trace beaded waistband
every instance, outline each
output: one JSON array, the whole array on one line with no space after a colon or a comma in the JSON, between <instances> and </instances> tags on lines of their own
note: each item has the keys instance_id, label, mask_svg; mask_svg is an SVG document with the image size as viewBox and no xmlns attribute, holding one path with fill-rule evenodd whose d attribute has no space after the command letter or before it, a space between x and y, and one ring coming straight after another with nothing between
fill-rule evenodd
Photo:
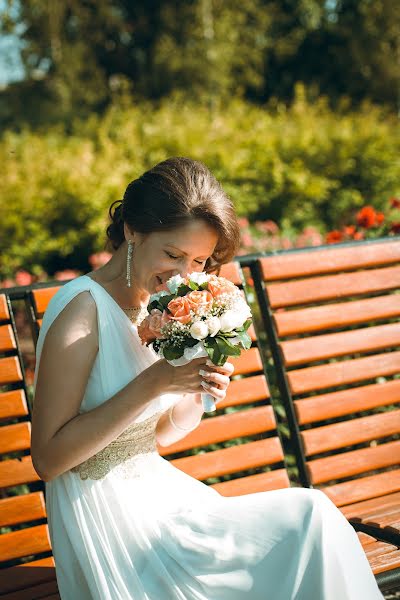
<instances>
[{"instance_id":1,"label":"beaded waistband","mask_svg":"<svg viewBox=\"0 0 400 600\"><path fill-rule=\"evenodd\" d=\"M162 412L158 412L143 421L131 424L122 434L100 451L75 467L71 468L71 472L78 472L82 481L89 478L96 480L102 479L112 470L125 478L135 477L133 461L129 460L138 455L152 453L157 453L157 446L155 432L157 424Z\"/></svg>"}]
</instances>

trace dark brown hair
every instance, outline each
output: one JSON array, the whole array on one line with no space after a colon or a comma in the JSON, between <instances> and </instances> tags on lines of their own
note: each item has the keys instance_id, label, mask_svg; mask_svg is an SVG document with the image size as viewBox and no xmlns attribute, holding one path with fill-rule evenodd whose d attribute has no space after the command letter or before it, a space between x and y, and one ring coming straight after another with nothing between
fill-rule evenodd
<instances>
[{"instance_id":1,"label":"dark brown hair","mask_svg":"<svg viewBox=\"0 0 400 600\"><path fill-rule=\"evenodd\" d=\"M106 231L108 242L115 251L125 240L123 227L125 222L130 230L145 234L173 229L184 225L193 219L201 219L216 230L219 238L213 256L206 262L205 271L216 270L221 265L231 260L238 250L240 239L240 231L233 204L213 174L202 162L184 157L171 157L157 164L138 178L129 183L122 199L112 203L109 210L111 222Z\"/></svg>"}]
</instances>

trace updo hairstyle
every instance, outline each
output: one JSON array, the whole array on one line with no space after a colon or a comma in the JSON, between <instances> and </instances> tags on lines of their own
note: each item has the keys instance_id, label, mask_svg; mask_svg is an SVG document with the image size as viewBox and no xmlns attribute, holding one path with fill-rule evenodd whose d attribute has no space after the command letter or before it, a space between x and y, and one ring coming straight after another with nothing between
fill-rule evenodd
<instances>
[{"instance_id":1,"label":"updo hairstyle","mask_svg":"<svg viewBox=\"0 0 400 600\"><path fill-rule=\"evenodd\" d=\"M107 245L116 251L125 240L124 231L124 222L130 230L145 234L160 231L166 231L183 226L194 219L200 219L215 229L218 235L218 240L213 256L206 261L205 271L216 271L221 265L230 261L237 253L240 241L240 231L233 204L213 174L202 162L184 157L171 157L157 164L127 186L123 199L113 202L109 209L110 223L106 231Z\"/></svg>"}]
</instances>

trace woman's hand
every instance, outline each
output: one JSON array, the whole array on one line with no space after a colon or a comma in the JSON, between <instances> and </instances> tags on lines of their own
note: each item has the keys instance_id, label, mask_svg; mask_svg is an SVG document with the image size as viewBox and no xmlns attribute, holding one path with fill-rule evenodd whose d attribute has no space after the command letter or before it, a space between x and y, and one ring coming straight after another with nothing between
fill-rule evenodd
<instances>
[{"instance_id":1,"label":"woman's hand","mask_svg":"<svg viewBox=\"0 0 400 600\"><path fill-rule=\"evenodd\" d=\"M201 393L208 393L215 397L217 401L224 399L230 381L229 377L233 373L234 369L233 365L227 362L222 366L216 366L206 357L192 360L188 364L177 367L172 366L164 358L158 361L148 369L150 377L155 377L160 381L163 393L192 393L196 394Z\"/></svg>"},{"instance_id":2,"label":"woman's hand","mask_svg":"<svg viewBox=\"0 0 400 600\"><path fill-rule=\"evenodd\" d=\"M216 404L225 398L227 389L230 382L230 377L235 369L232 363L227 362L221 366L214 365L211 360L207 359L206 364L206 368L202 368L198 371L202 378L201 384L205 392L213 396L216 400ZM201 395L198 401L196 398L196 402L201 403Z\"/></svg>"}]
</instances>

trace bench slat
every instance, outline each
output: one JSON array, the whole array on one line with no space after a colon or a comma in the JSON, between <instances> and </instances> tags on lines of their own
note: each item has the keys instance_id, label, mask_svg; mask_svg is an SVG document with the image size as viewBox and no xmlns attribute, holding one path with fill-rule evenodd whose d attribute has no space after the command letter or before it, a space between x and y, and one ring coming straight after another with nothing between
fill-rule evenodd
<instances>
[{"instance_id":1,"label":"bench slat","mask_svg":"<svg viewBox=\"0 0 400 600\"><path fill-rule=\"evenodd\" d=\"M342 506L354 503L399 491L400 489L400 469L396 469L369 476L358 478L354 480L320 488L337 506Z\"/></svg>"},{"instance_id":2,"label":"bench slat","mask_svg":"<svg viewBox=\"0 0 400 600\"><path fill-rule=\"evenodd\" d=\"M25 416L29 414L28 407L26 397L24 391L21 389L8 392L0 393L0 420L12 418Z\"/></svg>"},{"instance_id":3,"label":"bench slat","mask_svg":"<svg viewBox=\"0 0 400 600\"><path fill-rule=\"evenodd\" d=\"M393 404L400 402L400 379L383 383L353 388L294 401L295 408L297 417L300 424L312 423L341 416L382 406Z\"/></svg>"},{"instance_id":4,"label":"bench slat","mask_svg":"<svg viewBox=\"0 0 400 600\"><path fill-rule=\"evenodd\" d=\"M5 561L26 556L37 554L51 550L51 543L47 524L43 524L8 533L3 533L0 537L0 560Z\"/></svg>"},{"instance_id":5,"label":"bench slat","mask_svg":"<svg viewBox=\"0 0 400 600\"><path fill-rule=\"evenodd\" d=\"M42 316L46 309L51 299L62 286L56 285L57 286L42 288L34 289L31 291L34 307L36 317Z\"/></svg>"},{"instance_id":6,"label":"bench slat","mask_svg":"<svg viewBox=\"0 0 400 600\"><path fill-rule=\"evenodd\" d=\"M10 319L10 315L5 294L0 294L0 322L9 321Z\"/></svg>"},{"instance_id":7,"label":"bench slat","mask_svg":"<svg viewBox=\"0 0 400 600\"><path fill-rule=\"evenodd\" d=\"M21 369L18 358L19 357L13 356L10 357L0 358L0 385L3 385L22 382L23 378Z\"/></svg>"},{"instance_id":8,"label":"bench slat","mask_svg":"<svg viewBox=\"0 0 400 600\"><path fill-rule=\"evenodd\" d=\"M196 478L202 480L223 475L230 474L252 468L274 464L283 460L283 454L279 439L276 437L245 443L239 445L208 452L204 454L170 460L173 465Z\"/></svg>"},{"instance_id":9,"label":"bench slat","mask_svg":"<svg viewBox=\"0 0 400 600\"><path fill-rule=\"evenodd\" d=\"M372 269L367 272L358 272L309 278L310 279L280 283L273 283L268 286L268 294L270 303L273 308L286 307L307 304L358 295L367 294L372 292L393 290L400 288L400 266L377 269Z\"/></svg>"},{"instance_id":10,"label":"bench slat","mask_svg":"<svg viewBox=\"0 0 400 600\"><path fill-rule=\"evenodd\" d=\"M311 391L353 383L365 380L369 380L381 376L398 374L400 367L400 351L394 351L396 352L384 353L378 355L342 361L325 365L292 370L288 374L288 379L291 391L294 394L306 393Z\"/></svg>"},{"instance_id":11,"label":"bench slat","mask_svg":"<svg viewBox=\"0 0 400 600\"><path fill-rule=\"evenodd\" d=\"M275 314L274 319L279 336L284 336L305 333L363 323L379 319L386 319L400 315L400 294L389 294L372 298L355 300L309 308L300 309L284 310Z\"/></svg>"},{"instance_id":12,"label":"bench slat","mask_svg":"<svg viewBox=\"0 0 400 600\"><path fill-rule=\"evenodd\" d=\"M400 410L394 410L386 412L328 425L301 432L301 437L303 441L304 449L307 456L332 450L396 434L400 431Z\"/></svg>"},{"instance_id":13,"label":"bench slat","mask_svg":"<svg viewBox=\"0 0 400 600\"><path fill-rule=\"evenodd\" d=\"M25 422L23 422L5 426L2 427L2 434L0 437L0 454L8 453L10 452L26 450L30 448L31 430L31 424L29 420Z\"/></svg>"},{"instance_id":14,"label":"bench slat","mask_svg":"<svg viewBox=\"0 0 400 600\"><path fill-rule=\"evenodd\" d=\"M346 247L339 247L303 252L296 252L266 257L260 259L264 279L270 281L295 277L309 276L324 273L333 273L338 271L372 267L378 265L395 263L400 261L400 253L398 241L353 245Z\"/></svg>"},{"instance_id":15,"label":"bench slat","mask_svg":"<svg viewBox=\"0 0 400 600\"><path fill-rule=\"evenodd\" d=\"M396 549L395 551L378 556L373 556L369 561L374 575L394 569L400 567L400 550Z\"/></svg>"},{"instance_id":16,"label":"bench slat","mask_svg":"<svg viewBox=\"0 0 400 600\"><path fill-rule=\"evenodd\" d=\"M317 484L336 479L345 478L354 475L398 464L400 455L400 440L379 445L375 447L364 448L314 460L308 461L307 465L312 483Z\"/></svg>"},{"instance_id":17,"label":"bench slat","mask_svg":"<svg viewBox=\"0 0 400 600\"><path fill-rule=\"evenodd\" d=\"M393 506L400 506L400 492L395 492L397 493L389 494L375 498L359 502L342 507L341 510L346 517L356 519L361 514L368 513L368 511L375 511L378 509L387 509Z\"/></svg>"},{"instance_id":18,"label":"bench slat","mask_svg":"<svg viewBox=\"0 0 400 600\"><path fill-rule=\"evenodd\" d=\"M17 349L17 346L13 330L11 325L7 324L8 325L0 325L0 352L12 351Z\"/></svg>"},{"instance_id":19,"label":"bench slat","mask_svg":"<svg viewBox=\"0 0 400 600\"><path fill-rule=\"evenodd\" d=\"M23 483L31 483L40 480L40 478L33 466L31 456L24 456L19 459L13 459L0 461L0 488L4 488L19 485Z\"/></svg>"},{"instance_id":20,"label":"bench slat","mask_svg":"<svg viewBox=\"0 0 400 600\"><path fill-rule=\"evenodd\" d=\"M358 353L365 353L377 350L386 349L400 345L400 323L393 323L383 325L366 327L345 332L333 333L287 341L281 343L281 348L285 363L288 367L331 358Z\"/></svg>"},{"instance_id":21,"label":"bench slat","mask_svg":"<svg viewBox=\"0 0 400 600\"><path fill-rule=\"evenodd\" d=\"M285 469L276 469L268 472L242 477L227 481L214 484L210 486L217 490L222 496L234 496L245 495L258 492L285 488L289 488L290 484L287 473Z\"/></svg>"},{"instance_id":22,"label":"bench slat","mask_svg":"<svg viewBox=\"0 0 400 600\"><path fill-rule=\"evenodd\" d=\"M243 404L247 404L270 398L270 394L266 380L264 375L255 375L239 379L233 379L229 385L225 399L219 402L218 405L219 409Z\"/></svg>"},{"instance_id":23,"label":"bench slat","mask_svg":"<svg viewBox=\"0 0 400 600\"><path fill-rule=\"evenodd\" d=\"M262 363L260 355L258 348L254 347L247 350L242 351L242 354L238 357L229 357L229 362L232 362L235 368L234 375L242 375L251 373L259 371L262 371Z\"/></svg>"},{"instance_id":24,"label":"bench slat","mask_svg":"<svg viewBox=\"0 0 400 600\"><path fill-rule=\"evenodd\" d=\"M187 450L194 447L205 446L221 442L240 437L250 436L276 429L276 423L272 407L270 406L262 406L238 412L216 416L202 420L200 424L197 428L182 439L166 447L159 447L160 455L170 454Z\"/></svg>"},{"instance_id":25,"label":"bench slat","mask_svg":"<svg viewBox=\"0 0 400 600\"><path fill-rule=\"evenodd\" d=\"M56 578L54 557L50 556L45 558L27 562L11 567L0 569L0 589L4 594L32 587L41 583L54 580Z\"/></svg>"},{"instance_id":26,"label":"bench slat","mask_svg":"<svg viewBox=\"0 0 400 600\"><path fill-rule=\"evenodd\" d=\"M238 286L242 286L242 281L239 270L239 266L236 262L232 262L222 265L220 270L219 275L228 279L233 283Z\"/></svg>"},{"instance_id":27,"label":"bench slat","mask_svg":"<svg viewBox=\"0 0 400 600\"><path fill-rule=\"evenodd\" d=\"M46 517L46 510L43 492L39 491L6 498L0 500L0 527L8 526L35 520L41 519Z\"/></svg>"}]
</instances>

